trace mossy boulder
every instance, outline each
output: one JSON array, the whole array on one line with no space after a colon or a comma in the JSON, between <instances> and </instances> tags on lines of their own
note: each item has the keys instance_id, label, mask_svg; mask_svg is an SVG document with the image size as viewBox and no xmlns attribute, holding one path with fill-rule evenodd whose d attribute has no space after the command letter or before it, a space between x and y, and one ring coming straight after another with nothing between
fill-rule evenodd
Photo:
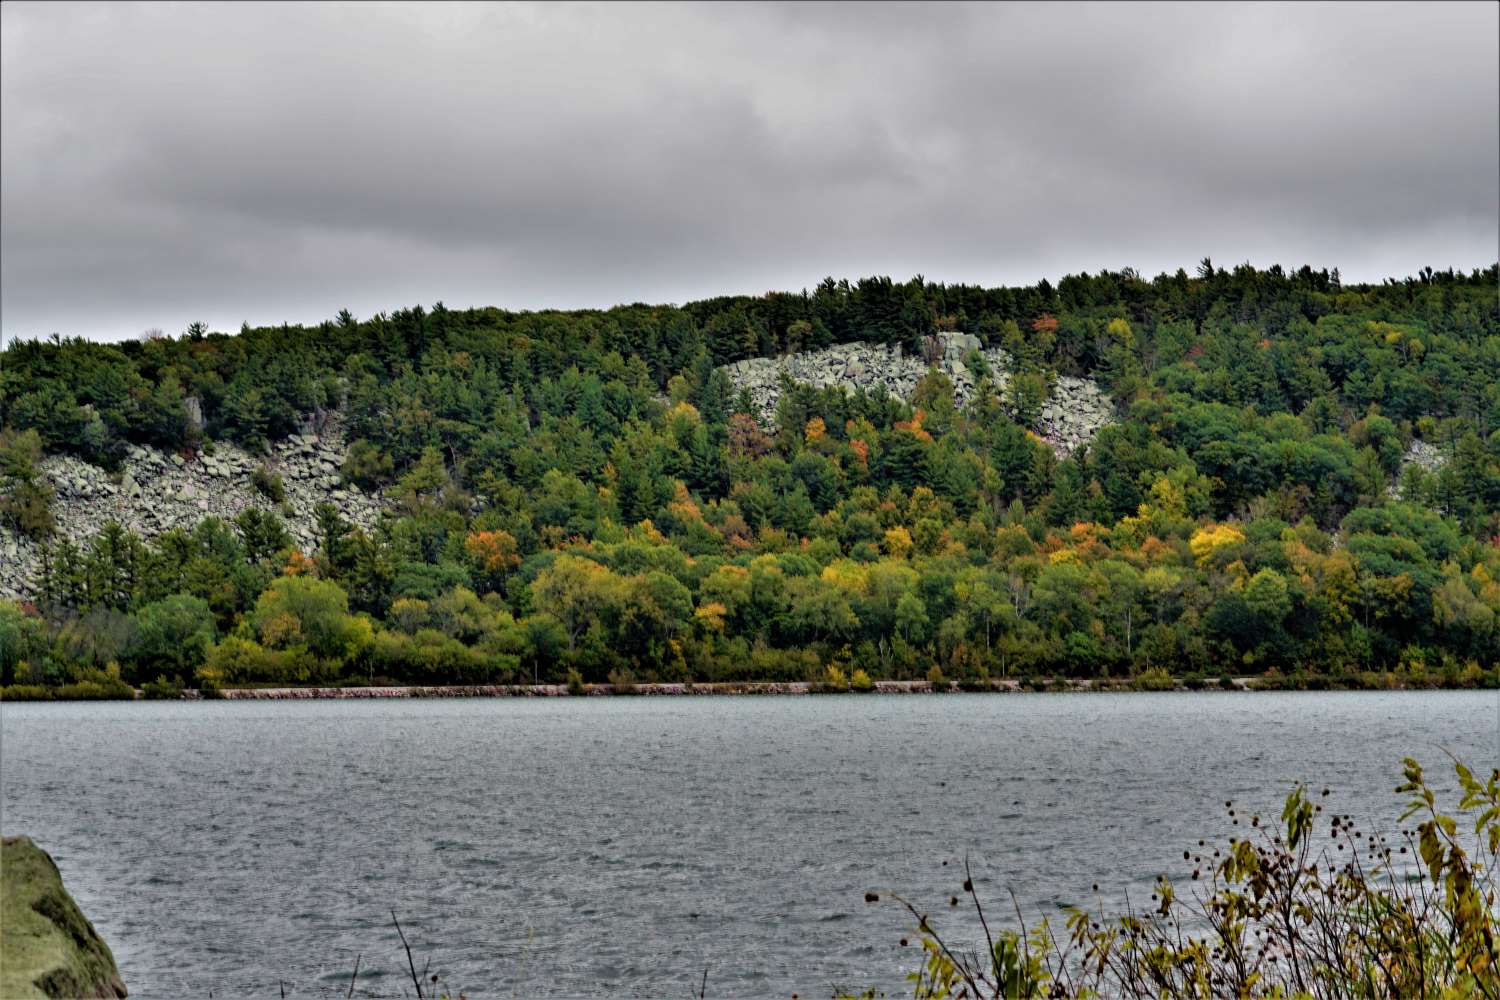
<instances>
[{"instance_id":1,"label":"mossy boulder","mask_svg":"<svg viewBox=\"0 0 1500 1000\"><path fill-rule=\"evenodd\" d=\"M110 950L62 884L61 874L50 856L27 837L10 837L0 840L0 996L10 1000L36 998L124 998L127 994Z\"/></svg>"}]
</instances>

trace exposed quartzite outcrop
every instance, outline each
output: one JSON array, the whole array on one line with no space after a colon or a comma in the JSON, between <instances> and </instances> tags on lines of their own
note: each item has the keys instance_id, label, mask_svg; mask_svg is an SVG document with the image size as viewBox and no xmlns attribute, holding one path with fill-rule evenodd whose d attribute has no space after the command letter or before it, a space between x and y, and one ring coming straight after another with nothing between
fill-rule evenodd
<instances>
[{"instance_id":1,"label":"exposed quartzite outcrop","mask_svg":"<svg viewBox=\"0 0 1500 1000\"><path fill-rule=\"evenodd\" d=\"M1415 465L1428 474L1437 474L1447 464L1448 456L1441 447L1420 439L1414 439L1409 444L1403 456L1399 467L1388 489L1388 494L1395 499L1409 499L1404 496L1403 483L1407 469Z\"/></svg>"},{"instance_id":2,"label":"exposed quartzite outcrop","mask_svg":"<svg viewBox=\"0 0 1500 1000\"><path fill-rule=\"evenodd\" d=\"M370 530L378 520L383 506L380 497L343 484L338 472L345 456L345 439L336 416L320 430L294 435L272 445L267 456L256 456L230 444L218 443L212 453L191 458L132 445L119 472L113 473L70 456L49 456L41 467L57 493L52 507L59 537L83 545L111 520L147 539L173 528L191 528L208 515L230 520L250 506L280 514L298 547L308 552L316 545L313 509L323 501L333 504L347 522ZM978 338L963 334L939 334L923 356L907 354L899 345L852 343L775 358L754 358L722 366L734 387L749 390L758 416L767 426L774 422L783 373L795 382L818 387L836 386L873 392L882 387L893 396L908 400L922 378L934 367L951 379L958 405L965 406L973 397L977 381L965 360L975 351L982 357L999 392L1006 391L1012 362L1001 348L984 348ZM1116 415L1110 399L1092 379L1058 376L1034 429L1063 456L1086 444ZM0 597L24 598L33 595L40 562L40 546L23 536L0 527ZM276 504L254 488L250 475L261 466L283 478L286 504Z\"/></svg>"},{"instance_id":3,"label":"exposed quartzite outcrop","mask_svg":"<svg viewBox=\"0 0 1500 1000\"><path fill-rule=\"evenodd\" d=\"M967 334L939 334L933 340L932 350L924 356L908 355L900 345L846 343L815 351L777 357L748 359L721 366L736 390L748 390L760 420L768 426L774 422L783 373L794 382L817 387L836 386L873 392L882 386L893 396L908 400L923 377L935 367L952 381L956 401L961 408L973 398L977 381L965 360L976 351L989 369L996 388L1003 393L1008 385L1011 359L1002 348L984 348L978 338ZM1115 406L1093 379L1058 376L1035 428L1041 437L1064 456L1089 442L1101 427L1115 419Z\"/></svg>"},{"instance_id":4,"label":"exposed quartzite outcrop","mask_svg":"<svg viewBox=\"0 0 1500 1000\"><path fill-rule=\"evenodd\" d=\"M343 483L338 471L345 457L345 437L336 419L320 432L294 435L272 445L267 456L255 456L231 444L217 443L213 452L190 459L146 447L131 446L120 471L116 474L69 456L48 456L41 467L56 492L52 507L58 536L83 545L111 520L147 539L173 528L190 529L209 515L229 520L253 506L279 515L296 544L305 552L315 548L315 506L331 502L347 522L369 530L377 523L383 504L379 497ZM40 559L40 546L18 534L0 527L0 597L28 597L34 590ZM273 503L252 484L252 473L262 466L283 479L286 504Z\"/></svg>"}]
</instances>

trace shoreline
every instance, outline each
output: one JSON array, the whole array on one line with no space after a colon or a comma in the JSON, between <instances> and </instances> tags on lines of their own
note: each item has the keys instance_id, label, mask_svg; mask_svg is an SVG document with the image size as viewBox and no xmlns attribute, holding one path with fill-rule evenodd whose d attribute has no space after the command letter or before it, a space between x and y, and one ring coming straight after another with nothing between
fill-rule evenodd
<instances>
[{"instance_id":1,"label":"shoreline","mask_svg":"<svg viewBox=\"0 0 1500 1000\"><path fill-rule=\"evenodd\" d=\"M1446 685L1411 679L1395 684L1348 684L1325 678L1303 686L1269 683L1262 676L1241 676L1205 682L1176 681L1173 685L1138 685L1127 679L1116 681L1070 678L993 679L986 684L949 681L937 686L925 679L875 681L865 691L807 681L653 682L640 682L621 688L609 683L589 683L574 689L565 684L310 686L302 687L273 686L224 688L208 693L187 687L170 696L150 695L143 689L134 689L133 696L56 698L48 696L0 697L6 703L130 700L145 701L262 701L609 697L747 697L974 694L1092 694L1240 692L1257 693L1355 691L1432 691L1443 690L1498 691L1494 686Z\"/></svg>"},{"instance_id":2,"label":"shoreline","mask_svg":"<svg viewBox=\"0 0 1500 1000\"><path fill-rule=\"evenodd\" d=\"M301 687L221 689L217 697L227 700L367 699L379 698L634 697L672 697L728 695L757 696L807 695L829 693L888 694L939 694L927 680L895 681L875 681L872 689L866 692L836 691L808 682L771 682L637 683L622 690L611 684L584 684L581 691L573 691L565 684L388 686L366 687ZM1019 681L997 682L991 689L999 693L1020 693L1023 689ZM184 697L202 697L197 694L184 691ZM958 691L954 685L947 690Z\"/></svg>"},{"instance_id":3,"label":"shoreline","mask_svg":"<svg viewBox=\"0 0 1500 1000\"><path fill-rule=\"evenodd\" d=\"M1256 687L1254 677L1237 677L1226 687L1217 683L1195 686L1179 683L1169 688L1142 689L1126 683L1100 685L1088 679L1050 679L1045 681L995 680L985 687L952 683L938 687L926 680L877 680L868 691L841 690L809 682L636 683L623 691L608 683L584 684L581 691L572 691L564 684L470 685L400 685L382 686L225 688L207 699L197 690L184 690L183 697L189 700L237 700L242 701L464 698L659 697L743 696L758 697L836 695L899 695L1067 693L1165 693L1282 691L1297 689ZM1441 690L1430 686L1409 686L1390 690ZM1363 690L1359 688L1331 686L1320 690Z\"/></svg>"}]
</instances>

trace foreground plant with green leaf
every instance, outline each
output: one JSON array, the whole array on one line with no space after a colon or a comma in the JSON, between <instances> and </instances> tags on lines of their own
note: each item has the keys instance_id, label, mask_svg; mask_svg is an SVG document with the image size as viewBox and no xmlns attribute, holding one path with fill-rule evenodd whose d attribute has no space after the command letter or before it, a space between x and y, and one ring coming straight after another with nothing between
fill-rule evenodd
<instances>
[{"instance_id":1,"label":"foreground plant with green leaf","mask_svg":"<svg viewBox=\"0 0 1500 1000\"><path fill-rule=\"evenodd\" d=\"M1185 852L1195 866L1193 891L1181 895L1167 878L1159 878L1149 908L1112 916L1073 907L1062 930L1045 919L1029 927L992 929L970 877L962 885L984 932L983 950L962 949L943 936L924 913L899 896L891 897L914 916L923 961L910 976L918 1000L1144 997L1201 1000L1212 998L1270 998L1334 1000L1345 998L1498 998L1500 992L1500 918L1497 914L1495 865L1500 855L1500 769L1481 782L1462 762L1453 764L1462 794L1455 814L1442 813L1420 765L1408 757L1399 789L1409 804L1401 820L1416 824L1389 837L1360 830L1344 815L1329 816L1326 831L1319 827L1323 808L1300 786L1287 797L1279 826L1236 816L1254 832L1249 838L1230 838L1227 848Z\"/></svg>"}]
</instances>

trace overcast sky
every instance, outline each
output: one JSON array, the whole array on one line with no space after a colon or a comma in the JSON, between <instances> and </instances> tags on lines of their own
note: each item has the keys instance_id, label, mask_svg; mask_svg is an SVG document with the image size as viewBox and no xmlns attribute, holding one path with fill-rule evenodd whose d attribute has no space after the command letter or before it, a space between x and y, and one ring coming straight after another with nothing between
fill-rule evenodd
<instances>
[{"instance_id":1,"label":"overcast sky","mask_svg":"<svg viewBox=\"0 0 1500 1000\"><path fill-rule=\"evenodd\" d=\"M903 6L892 5L516 6L115 5L5 4L0 9L1 328L6 335L131 336L150 326L176 333L197 318L216 328L328 318L345 306L360 316L413 304L579 307L810 287L823 277L876 274L1002 285L1126 265L1151 274L1198 262L1339 266L1347 280L1410 274L1423 266L1485 267L1500 253L1499 5Z\"/></svg>"}]
</instances>

